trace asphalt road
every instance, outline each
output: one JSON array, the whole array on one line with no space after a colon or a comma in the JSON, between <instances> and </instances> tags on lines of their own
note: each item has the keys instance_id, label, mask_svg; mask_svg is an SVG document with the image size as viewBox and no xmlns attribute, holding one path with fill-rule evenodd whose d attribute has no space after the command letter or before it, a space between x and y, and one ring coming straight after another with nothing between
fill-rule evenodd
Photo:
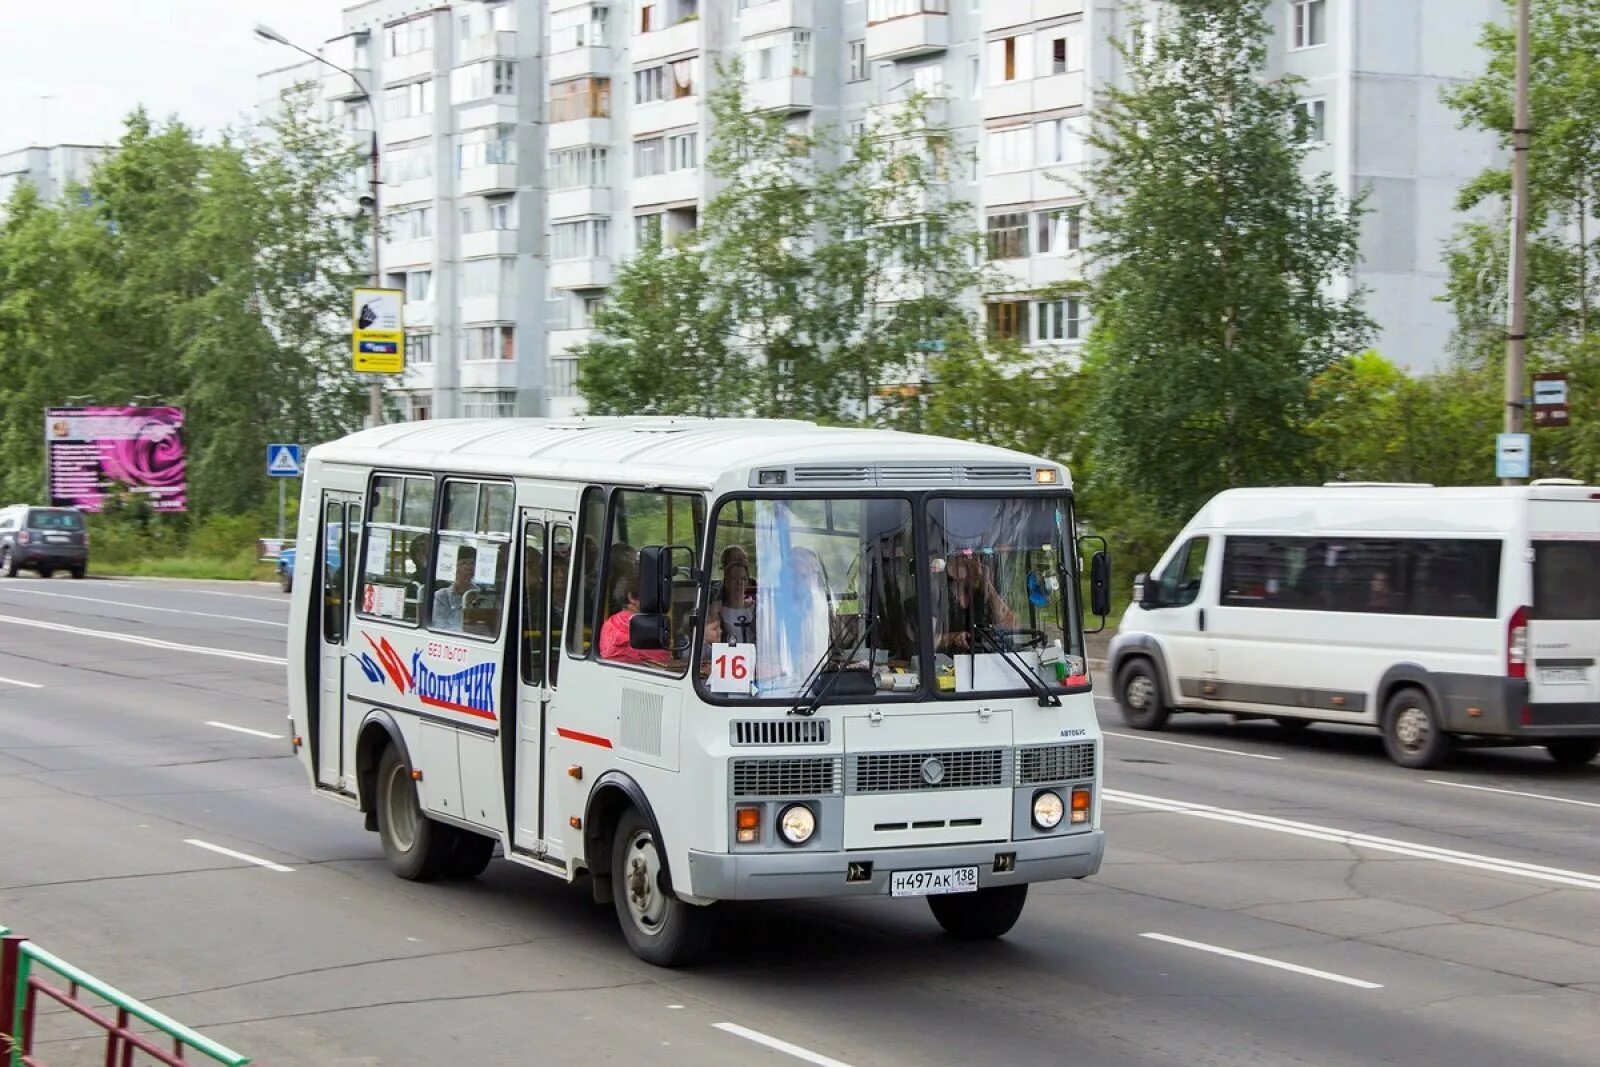
<instances>
[{"instance_id":1,"label":"asphalt road","mask_svg":"<svg viewBox=\"0 0 1600 1067\"><path fill-rule=\"evenodd\" d=\"M716 960L690 972L657 971L630 955L610 914L577 888L499 861L476 883L412 885L387 873L378 841L349 810L313 796L283 737L286 598L267 585L0 579L0 922L263 1063L320 1065L593 1063L922 1065L927 1064L1595 1064L1600 1046L1600 765L1562 771L1535 749L1468 752L1442 772L1407 772L1386 762L1375 734L1327 726L1290 736L1275 726L1181 717L1162 735L1129 735L1105 701L1109 852L1101 874L1086 882L1035 887L1022 921L1007 940L975 946L947 942L920 902L781 903L735 909ZM87 1049L54 1017L48 1064L87 1062Z\"/></svg>"}]
</instances>

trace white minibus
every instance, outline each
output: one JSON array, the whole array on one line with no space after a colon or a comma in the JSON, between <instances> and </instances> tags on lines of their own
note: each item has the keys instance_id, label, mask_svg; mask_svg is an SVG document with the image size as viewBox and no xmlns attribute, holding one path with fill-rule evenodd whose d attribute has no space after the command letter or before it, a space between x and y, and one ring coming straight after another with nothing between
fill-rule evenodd
<instances>
[{"instance_id":1,"label":"white minibus","mask_svg":"<svg viewBox=\"0 0 1600 1067\"><path fill-rule=\"evenodd\" d=\"M317 792L361 810L397 875L414 880L476 876L498 847L506 859L570 880L587 874L597 901L614 903L631 949L653 964L684 964L706 948L717 901L867 895L926 898L937 921L958 938L1000 937L1018 920L1030 882L1090 876L1101 864L1101 750L1085 654L1080 581L1103 623L1110 584L1104 544L1082 568L1067 470L1028 455L941 438L777 421L576 418L421 422L372 428L309 452L298 535L290 629L291 740Z\"/></svg>"},{"instance_id":2,"label":"white minibus","mask_svg":"<svg viewBox=\"0 0 1600 1067\"><path fill-rule=\"evenodd\" d=\"M1390 757L1407 768L1437 767L1453 745L1542 745L1559 764L1584 764L1600 752L1600 491L1571 481L1540 481L1525 487L1438 488L1420 485L1333 484L1319 488L1242 489L1222 492L1205 505L1169 547L1153 575L1136 578L1134 599L1111 646L1109 663L1123 717L1133 728L1160 729L1174 711L1229 712L1241 717L1271 717L1289 729L1320 721L1378 726Z\"/></svg>"}]
</instances>

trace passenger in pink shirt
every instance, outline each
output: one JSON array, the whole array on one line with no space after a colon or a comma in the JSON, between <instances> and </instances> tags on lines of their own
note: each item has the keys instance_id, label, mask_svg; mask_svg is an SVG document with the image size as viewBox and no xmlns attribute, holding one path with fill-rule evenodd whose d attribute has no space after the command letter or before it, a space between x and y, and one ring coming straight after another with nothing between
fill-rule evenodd
<instances>
[{"instance_id":1,"label":"passenger in pink shirt","mask_svg":"<svg viewBox=\"0 0 1600 1067\"><path fill-rule=\"evenodd\" d=\"M664 649L636 649L631 646L629 636L631 618L640 611L637 575L626 574L615 584L616 600L625 606L604 621L600 632L599 645L601 658L612 662L660 667L670 666L674 660L671 652Z\"/></svg>"}]
</instances>

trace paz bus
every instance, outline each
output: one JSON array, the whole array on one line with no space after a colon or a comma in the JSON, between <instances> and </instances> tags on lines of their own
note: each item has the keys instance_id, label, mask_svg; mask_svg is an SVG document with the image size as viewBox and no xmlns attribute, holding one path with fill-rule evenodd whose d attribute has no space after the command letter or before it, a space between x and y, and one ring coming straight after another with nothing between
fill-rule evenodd
<instances>
[{"instance_id":1,"label":"paz bus","mask_svg":"<svg viewBox=\"0 0 1600 1067\"><path fill-rule=\"evenodd\" d=\"M1085 656L1083 595L1103 626L1111 572L1103 541L1075 536L1072 486L1064 467L1025 454L936 437L785 421L579 418L435 421L373 427L309 452L298 535L289 642L292 743L317 793L361 811L396 875L413 880L477 876L495 855L571 881L586 875L598 903L613 903L631 950L655 965L687 964L706 950L720 901L873 895L926 898L935 919L957 938L1001 937L1019 919L1030 882L1091 876L1101 865L1101 745Z\"/></svg>"}]
</instances>

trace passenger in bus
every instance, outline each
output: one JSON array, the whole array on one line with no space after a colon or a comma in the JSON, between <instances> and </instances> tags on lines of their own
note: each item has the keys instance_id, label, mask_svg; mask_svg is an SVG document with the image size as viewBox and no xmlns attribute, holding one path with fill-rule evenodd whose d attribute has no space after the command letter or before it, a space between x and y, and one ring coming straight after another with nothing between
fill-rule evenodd
<instances>
[{"instance_id":1,"label":"passenger in bus","mask_svg":"<svg viewBox=\"0 0 1600 1067\"><path fill-rule=\"evenodd\" d=\"M755 639L755 592L750 580L748 557L741 546L729 545L721 555L722 579L716 598L717 611L712 615L719 623L719 630L732 643L752 643Z\"/></svg>"},{"instance_id":2,"label":"passenger in bus","mask_svg":"<svg viewBox=\"0 0 1600 1067\"><path fill-rule=\"evenodd\" d=\"M668 666L672 660L672 654L666 649L634 649L630 641L631 619L640 612L638 576L636 572L624 572L613 588L614 600L622 604L621 608L605 620L600 633L600 655L603 660L620 663L653 666Z\"/></svg>"},{"instance_id":3,"label":"passenger in bus","mask_svg":"<svg viewBox=\"0 0 1600 1067\"><path fill-rule=\"evenodd\" d=\"M407 548L407 556L410 576L406 586L405 597L408 604L420 606L423 601L431 596L432 589L428 579L428 563L431 546L431 536L427 534L420 534L412 538ZM414 622L420 611L419 607L409 615Z\"/></svg>"},{"instance_id":4,"label":"passenger in bus","mask_svg":"<svg viewBox=\"0 0 1600 1067\"><path fill-rule=\"evenodd\" d=\"M988 628L1013 629L1016 625L1015 614L997 588L989 569L979 557L965 553L951 554L946 561L943 612L935 615L936 650L973 652L972 633Z\"/></svg>"},{"instance_id":5,"label":"passenger in bus","mask_svg":"<svg viewBox=\"0 0 1600 1067\"><path fill-rule=\"evenodd\" d=\"M466 595L472 588L478 551L471 545L461 545L455 562L453 583L435 592L433 600L432 626L437 629L460 631L462 627L462 613Z\"/></svg>"}]
</instances>

